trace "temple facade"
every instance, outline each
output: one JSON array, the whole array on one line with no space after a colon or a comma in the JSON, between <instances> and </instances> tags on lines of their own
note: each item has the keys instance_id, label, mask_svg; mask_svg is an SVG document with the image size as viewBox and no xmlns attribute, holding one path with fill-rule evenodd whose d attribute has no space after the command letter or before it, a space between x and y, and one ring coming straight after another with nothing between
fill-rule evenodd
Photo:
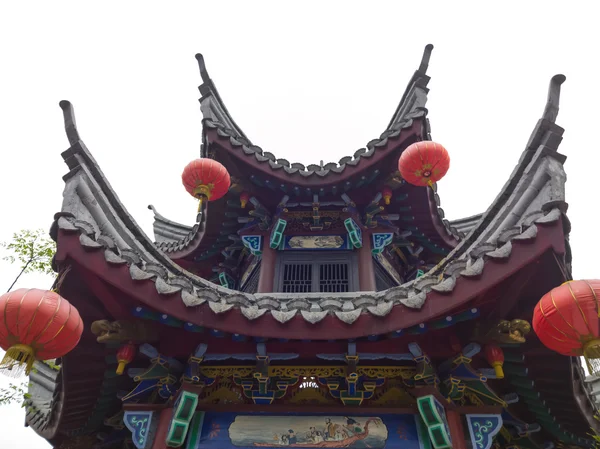
<instances>
[{"instance_id":1,"label":"temple facade","mask_svg":"<svg viewBox=\"0 0 600 449\"><path fill-rule=\"evenodd\" d=\"M30 398L26 402L27 424L56 448L202 449L303 447L308 448L519 449L592 448L591 428L598 430L595 382L588 382L579 358L562 356L544 347L530 328L534 306L545 293L571 279L570 227L565 199L565 156L558 152L564 130L556 124L562 75L551 78L546 106L503 189L482 214L453 221L445 218L436 184L424 187L409 184L398 173L398 158L412 143L432 141L426 106L429 91L427 70L433 46L428 46L387 127L363 148L337 162L303 165L277 157L252 143L232 118L207 71L202 55L197 55L201 76L202 158L218 161L229 173L232 184L222 198L200 206L195 224L181 224L164 217L154 207L154 239L148 238L125 209L78 133L71 104L61 101L70 146L62 155L67 166L63 206L54 218L50 234L57 244L54 266L58 275L57 291L78 309L86 328L78 346L51 367L39 362L31 375Z\"/></svg>"}]
</instances>

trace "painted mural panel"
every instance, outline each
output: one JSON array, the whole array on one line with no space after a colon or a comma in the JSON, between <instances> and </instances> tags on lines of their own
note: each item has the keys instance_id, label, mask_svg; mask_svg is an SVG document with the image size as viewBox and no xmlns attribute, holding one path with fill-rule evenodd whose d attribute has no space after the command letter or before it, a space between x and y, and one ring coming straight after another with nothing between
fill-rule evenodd
<instances>
[{"instance_id":1,"label":"painted mural panel","mask_svg":"<svg viewBox=\"0 0 600 449\"><path fill-rule=\"evenodd\" d=\"M266 448L296 447L303 448L339 448L360 449L364 448L381 449L402 447L404 449L422 449L414 415L399 415L363 416L357 415L343 416L322 414L304 415L281 415L259 414L240 415L215 413L206 413L200 439L194 449L245 449L261 447Z\"/></svg>"},{"instance_id":2,"label":"painted mural panel","mask_svg":"<svg viewBox=\"0 0 600 449\"><path fill-rule=\"evenodd\" d=\"M305 235L301 236L296 236L286 237L284 249L293 250L340 250L349 249L350 247L346 236L332 235Z\"/></svg>"}]
</instances>

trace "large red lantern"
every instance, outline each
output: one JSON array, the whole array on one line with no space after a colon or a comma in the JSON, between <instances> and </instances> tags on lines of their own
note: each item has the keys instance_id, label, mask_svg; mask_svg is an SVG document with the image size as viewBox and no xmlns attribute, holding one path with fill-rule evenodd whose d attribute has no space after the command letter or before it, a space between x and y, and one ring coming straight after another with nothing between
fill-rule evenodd
<instances>
[{"instance_id":1,"label":"large red lantern","mask_svg":"<svg viewBox=\"0 0 600 449\"><path fill-rule=\"evenodd\" d=\"M398 164L398 169L402 177L409 183L418 186L431 186L445 176L450 166L450 158L448 153L442 145L431 141L421 141L412 144L404 150L399 159Z\"/></svg>"},{"instance_id":2,"label":"large red lantern","mask_svg":"<svg viewBox=\"0 0 600 449\"><path fill-rule=\"evenodd\" d=\"M224 196L229 190L231 182L229 173L224 166L215 160L207 158L203 158L194 160L185 167L182 176L182 181L184 186L189 193L200 200L199 210L201 211L204 199L211 201L217 200Z\"/></svg>"},{"instance_id":3,"label":"large red lantern","mask_svg":"<svg viewBox=\"0 0 600 449\"><path fill-rule=\"evenodd\" d=\"M490 365L494 368L497 380L504 378L503 366L504 362L504 355L503 350L499 347L495 345L486 345L484 352L486 359Z\"/></svg>"},{"instance_id":4,"label":"large red lantern","mask_svg":"<svg viewBox=\"0 0 600 449\"><path fill-rule=\"evenodd\" d=\"M552 290L543 296L534 309L533 322L533 327L539 339L547 347L565 356L584 356L591 374L600 373L600 332L598 299L600 295L600 280L582 280L568 282Z\"/></svg>"},{"instance_id":5,"label":"large red lantern","mask_svg":"<svg viewBox=\"0 0 600 449\"><path fill-rule=\"evenodd\" d=\"M43 360L54 359L65 355L77 346L83 331L83 323L76 308L55 292L36 289L19 289L0 296L0 327L0 347L7 352L0 364L0 371L15 377L21 374L23 369L28 375L35 360Z\"/></svg>"}]
</instances>

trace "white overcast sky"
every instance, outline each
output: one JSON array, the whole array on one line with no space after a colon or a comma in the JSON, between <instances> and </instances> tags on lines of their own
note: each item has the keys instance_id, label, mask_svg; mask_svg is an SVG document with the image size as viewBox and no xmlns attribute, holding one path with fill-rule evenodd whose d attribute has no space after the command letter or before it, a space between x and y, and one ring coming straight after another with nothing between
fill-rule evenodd
<instances>
[{"instance_id":1,"label":"white overcast sky","mask_svg":"<svg viewBox=\"0 0 600 449\"><path fill-rule=\"evenodd\" d=\"M432 78L428 106L433 138L444 145L451 155L451 169L439 186L442 206L450 220L483 212L507 180L544 108L549 79L556 73L565 73L558 124L567 129L560 149L567 157L569 216L574 227L571 235L575 278L598 277L597 177L599 161L597 136L600 96L598 9L595 2L471 2L340 2L296 2L137 2L38 2L2 2L0 6L0 124L0 242L22 228L48 228L61 205L65 166L60 155L68 146L58 102L66 98L74 104L80 134L120 198L147 234L152 235L152 213L145 207L152 202L165 217L192 224L196 205L180 184L181 169L199 154L201 126L197 86L201 84L194 53L203 52L209 70L231 114L255 145L293 162L312 163L336 161L352 153L383 132L428 42L435 45L428 72ZM18 406L0 408L0 448L42 449L49 446L30 429L22 429L24 413ZM18 272L18 267L0 263L0 288L6 289ZM28 275L18 285L48 288L52 280Z\"/></svg>"}]
</instances>

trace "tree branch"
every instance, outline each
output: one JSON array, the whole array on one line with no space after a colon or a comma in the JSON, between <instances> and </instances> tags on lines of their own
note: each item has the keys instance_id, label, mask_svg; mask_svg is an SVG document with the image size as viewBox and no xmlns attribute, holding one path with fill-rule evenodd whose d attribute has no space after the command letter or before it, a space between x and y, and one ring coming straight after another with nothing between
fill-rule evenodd
<instances>
[{"instance_id":1,"label":"tree branch","mask_svg":"<svg viewBox=\"0 0 600 449\"><path fill-rule=\"evenodd\" d=\"M30 258L24 266L21 271L15 279L7 291L7 293L11 291L13 287L27 268L31 262L33 262L35 258L33 257L31 258Z\"/></svg>"}]
</instances>

